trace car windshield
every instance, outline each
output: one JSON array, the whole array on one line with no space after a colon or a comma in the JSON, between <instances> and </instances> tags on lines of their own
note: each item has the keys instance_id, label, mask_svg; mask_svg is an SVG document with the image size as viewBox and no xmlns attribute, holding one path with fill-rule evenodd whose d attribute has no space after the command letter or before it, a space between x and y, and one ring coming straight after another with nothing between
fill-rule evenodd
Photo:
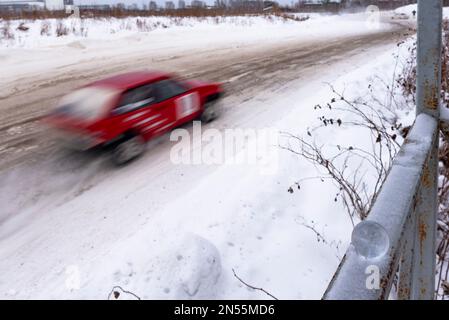
<instances>
[{"instance_id":1,"label":"car windshield","mask_svg":"<svg viewBox=\"0 0 449 320\"><path fill-rule=\"evenodd\" d=\"M62 98L60 102L58 111L79 118L90 120L96 119L104 115L107 104L110 103L113 98L117 96L119 92L117 89L102 87L87 87L75 91Z\"/></svg>"}]
</instances>

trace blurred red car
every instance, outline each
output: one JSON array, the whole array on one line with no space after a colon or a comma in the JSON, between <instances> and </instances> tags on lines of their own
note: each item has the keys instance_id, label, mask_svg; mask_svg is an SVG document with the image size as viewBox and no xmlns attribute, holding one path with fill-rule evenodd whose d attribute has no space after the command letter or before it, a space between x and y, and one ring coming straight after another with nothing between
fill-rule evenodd
<instances>
[{"instance_id":1,"label":"blurred red car","mask_svg":"<svg viewBox=\"0 0 449 320\"><path fill-rule=\"evenodd\" d=\"M58 108L43 120L57 132L57 137L76 149L85 150L100 146L111 147L114 161L118 164L126 163L143 153L147 141L176 127L198 118L205 122L209 122L218 116L220 110L218 102L224 93L221 84L200 82L196 80L186 81L179 80L173 75L161 72L134 72L115 76L92 83L73 92L62 99Z\"/></svg>"}]
</instances>

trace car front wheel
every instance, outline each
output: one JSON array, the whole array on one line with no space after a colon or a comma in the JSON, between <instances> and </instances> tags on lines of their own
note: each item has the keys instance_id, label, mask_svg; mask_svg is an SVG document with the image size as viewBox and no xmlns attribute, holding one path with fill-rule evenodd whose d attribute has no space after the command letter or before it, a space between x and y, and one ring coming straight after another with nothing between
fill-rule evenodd
<instances>
[{"instance_id":1,"label":"car front wheel","mask_svg":"<svg viewBox=\"0 0 449 320\"><path fill-rule=\"evenodd\" d=\"M117 144L113 150L113 160L116 165L122 165L127 163L135 159L144 153L146 145L145 140L141 136L137 135L136 136L130 137Z\"/></svg>"}]
</instances>

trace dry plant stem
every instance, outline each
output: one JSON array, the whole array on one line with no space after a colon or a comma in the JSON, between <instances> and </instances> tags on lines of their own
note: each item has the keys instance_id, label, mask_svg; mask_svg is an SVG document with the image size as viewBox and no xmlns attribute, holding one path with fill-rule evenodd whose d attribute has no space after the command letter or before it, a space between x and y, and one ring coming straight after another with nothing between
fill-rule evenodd
<instances>
[{"instance_id":1,"label":"dry plant stem","mask_svg":"<svg viewBox=\"0 0 449 320\"><path fill-rule=\"evenodd\" d=\"M118 291L116 291L116 289L120 289L123 292L127 294L131 295L136 298L136 299L141 300L141 298L132 292L125 290L120 286L114 286L111 291L108 295L108 300L111 300L111 297L114 297L114 299L118 299L120 292Z\"/></svg>"},{"instance_id":2,"label":"dry plant stem","mask_svg":"<svg viewBox=\"0 0 449 320\"><path fill-rule=\"evenodd\" d=\"M249 288L253 290L261 291L262 292L269 296L275 300L280 300L277 298L273 295L267 291L265 289L253 286L247 283L240 278L236 273L234 269L232 269L233 273L235 278L241 282L243 284Z\"/></svg>"}]
</instances>

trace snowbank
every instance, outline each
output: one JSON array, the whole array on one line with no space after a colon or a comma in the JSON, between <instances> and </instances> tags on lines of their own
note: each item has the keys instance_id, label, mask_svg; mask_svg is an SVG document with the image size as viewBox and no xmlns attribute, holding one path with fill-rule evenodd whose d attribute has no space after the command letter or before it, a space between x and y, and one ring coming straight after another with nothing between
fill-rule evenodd
<instances>
[{"instance_id":1,"label":"snowbank","mask_svg":"<svg viewBox=\"0 0 449 320\"><path fill-rule=\"evenodd\" d=\"M279 36L279 32L287 32L292 35L310 36L321 36L326 33L330 36L343 33L352 32L357 29L361 32L368 30L363 15L329 16L313 15L308 21L299 21L274 15L262 15L264 16L206 17L199 18L159 17L99 18L75 19L77 18L36 20L32 21L17 20L9 21L0 21L0 26L4 31L0 38L0 47L21 48L40 48L57 45L69 44L75 41L81 41L80 47L85 48L84 42L88 39L92 43L99 41L113 41L139 34L151 41L151 35L162 33L168 35L189 32L194 32L196 37L213 37L217 40L222 37L239 37L265 39ZM384 29L388 25L380 24ZM354 22L359 24L355 27Z\"/></svg>"}]
</instances>

